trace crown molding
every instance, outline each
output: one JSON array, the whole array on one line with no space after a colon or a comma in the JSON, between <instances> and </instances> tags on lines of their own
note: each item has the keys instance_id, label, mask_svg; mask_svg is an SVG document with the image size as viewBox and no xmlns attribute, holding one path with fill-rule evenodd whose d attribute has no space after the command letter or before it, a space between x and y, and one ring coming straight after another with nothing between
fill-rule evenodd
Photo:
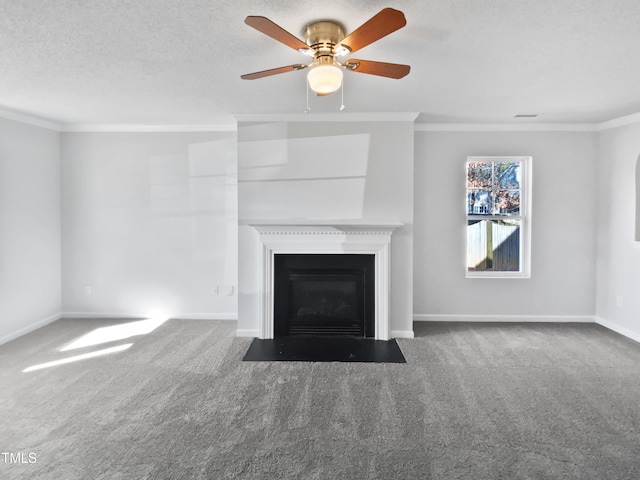
<instances>
[{"instance_id":1,"label":"crown molding","mask_svg":"<svg viewBox=\"0 0 640 480\"><path fill-rule=\"evenodd\" d=\"M65 124L45 119L37 116L0 107L0 119L10 120L59 132L135 132L139 133L150 132L182 133L195 132L237 132L237 122L384 122L405 121L414 122L420 112L398 112L356 113L352 112L293 114L239 114L233 115L235 122L216 124L177 125L131 124L87 124L83 123ZM504 124L438 123L414 123L414 131L419 132L550 132L554 131L575 132L590 132L603 131L640 122L640 112L598 123L538 123Z\"/></svg>"},{"instance_id":2,"label":"crown molding","mask_svg":"<svg viewBox=\"0 0 640 480\"><path fill-rule=\"evenodd\" d=\"M71 124L59 123L28 114L0 107L0 119L11 120L59 132L167 132L233 132L237 131L237 126L236 122L217 124L178 125L130 124L89 124L83 123Z\"/></svg>"},{"instance_id":3,"label":"crown molding","mask_svg":"<svg viewBox=\"0 0 640 480\"><path fill-rule=\"evenodd\" d=\"M417 123L415 126L415 131L424 132L536 132L559 131L588 132L593 132L598 130L598 124L593 123L551 123L521 124L476 124L448 123Z\"/></svg>"},{"instance_id":4,"label":"crown molding","mask_svg":"<svg viewBox=\"0 0 640 480\"><path fill-rule=\"evenodd\" d=\"M190 132L235 132L238 126L234 123L232 124L200 125L150 125L128 124L66 124L61 127L61 132L97 132L101 133L110 132L117 132L121 133L136 132L140 133L149 132L185 133Z\"/></svg>"},{"instance_id":5,"label":"crown molding","mask_svg":"<svg viewBox=\"0 0 640 480\"><path fill-rule=\"evenodd\" d=\"M233 117L239 122L379 122L402 121L414 122L420 112L383 112L361 113L346 112L332 113L315 113L311 112L307 114L303 113L299 114L237 114Z\"/></svg>"},{"instance_id":6,"label":"crown molding","mask_svg":"<svg viewBox=\"0 0 640 480\"><path fill-rule=\"evenodd\" d=\"M0 107L0 118L15 121L34 126L56 131L61 131L62 125L58 123L28 114L15 111Z\"/></svg>"},{"instance_id":7,"label":"crown molding","mask_svg":"<svg viewBox=\"0 0 640 480\"><path fill-rule=\"evenodd\" d=\"M640 122L640 112L637 113L621 117L600 123L597 126L597 130L601 131L624 126Z\"/></svg>"}]
</instances>

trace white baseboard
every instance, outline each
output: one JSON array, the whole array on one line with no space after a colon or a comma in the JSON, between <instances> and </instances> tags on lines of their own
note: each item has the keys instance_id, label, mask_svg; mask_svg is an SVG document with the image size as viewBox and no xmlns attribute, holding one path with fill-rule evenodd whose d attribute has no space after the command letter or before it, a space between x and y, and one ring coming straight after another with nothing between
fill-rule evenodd
<instances>
[{"instance_id":1,"label":"white baseboard","mask_svg":"<svg viewBox=\"0 0 640 480\"><path fill-rule=\"evenodd\" d=\"M601 317L596 317L596 322L600 325L624 336L637 342L640 342L640 334L630 330L615 323L607 320Z\"/></svg>"},{"instance_id":2,"label":"white baseboard","mask_svg":"<svg viewBox=\"0 0 640 480\"><path fill-rule=\"evenodd\" d=\"M138 319L147 318L150 316L145 314L135 313L109 312L62 312L62 318L85 319L112 319Z\"/></svg>"},{"instance_id":3,"label":"white baseboard","mask_svg":"<svg viewBox=\"0 0 640 480\"><path fill-rule=\"evenodd\" d=\"M390 333L390 338L414 338L414 331L412 330L391 330Z\"/></svg>"},{"instance_id":4,"label":"white baseboard","mask_svg":"<svg viewBox=\"0 0 640 480\"><path fill-rule=\"evenodd\" d=\"M413 314L414 321L462 322L545 322L568 323L595 323L595 316L583 315L480 315L458 314Z\"/></svg>"},{"instance_id":5,"label":"white baseboard","mask_svg":"<svg viewBox=\"0 0 640 480\"><path fill-rule=\"evenodd\" d=\"M238 329L236 335L238 337L253 337L257 338L259 334L257 329Z\"/></svg>"},{"instance_id":6,"label":"white baseboard","mask_svg":"<svg viewBox=\"0 0 640 480\"><path fill-rule=\"evenodd\" d=\"M179 319L202 320L218 320L233 321L237 321L238 317L237 313L186 313L184 314L170 315L170 319Z\"/></svg>"},{"instance_id":7,"label":"white baseboard","mask_svg":"<svg viewBox=\"0 0 640 480\"><path fill-rule=\"evenodd\" d=\"M62 314L58 313L50 316L43 319L2 337L0 337L0 345L8 342L42 327L49 324L62 318Z\"/></svg>"},{"instance_id":8,"label":"white baseboard","mask_svg":"<svg viewBox=\"0 0 640 480\"><path fill-rule=\"evenodd\" d=\"M149 318L152 315L145 313L99 312L62 312L62 318L85 318L89 319L100 318L129 319ZM233 313L181 313L179 314L169 314L169 319L212 320L237 320L237 314Z\"/></svg>"}]
</instances>

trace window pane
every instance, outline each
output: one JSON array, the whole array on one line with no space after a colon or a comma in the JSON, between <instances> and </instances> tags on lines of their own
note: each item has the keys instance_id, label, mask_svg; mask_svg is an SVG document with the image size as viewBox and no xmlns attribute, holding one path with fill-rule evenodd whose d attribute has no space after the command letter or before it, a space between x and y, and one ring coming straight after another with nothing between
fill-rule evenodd
<instances>
[{"instance_id":1,"label":"window pane","mask_svg":"<svg viewBox=\"0 0 640 480\"><path fill-rule=\"evenodd\" d=\"M468 220L467 235L467 271L520 271L520 220Z\"/></svg>"},{"instance_id":2,"label":"window pane","mask_svg":"<svg viewBox=\"0 0 640 480\"><path fill-rule=\"evenodd\" d=\"M495 163L495 167L496 187L500 189L520 189L520 182L521 166L520 162L515 162L513 163Z\"/></svg>"},{"instance_id":3,"label":"window pane","mask_svg":"<svg viewBox=\"0 0 640 480\"><path fill-rule=\"evenodd\" d=\"M490 190L467 190L467 213L470 215L491 215L493 207L491 192Z\"/></svg>"},{"instance_id":4,"label":"window pane","mask_svg":"<svg viewBox=\"0 0 640 480\"><path fill-rule=\"evenodd\" d=\"M520 190L498 190L495 197L494 210L494 215L520 215Z\"/></svg>"},{"instance_id":5,"label":"window pane","mask_svg":"<svg viewBox=\"0 0 640 480\"><path fill-rule=\"evenodd\" d=\"M468 164L467 171L468 178L467 183L467 188L492 188L492 162L472 162Z\"/></svg>"}]
</instances>

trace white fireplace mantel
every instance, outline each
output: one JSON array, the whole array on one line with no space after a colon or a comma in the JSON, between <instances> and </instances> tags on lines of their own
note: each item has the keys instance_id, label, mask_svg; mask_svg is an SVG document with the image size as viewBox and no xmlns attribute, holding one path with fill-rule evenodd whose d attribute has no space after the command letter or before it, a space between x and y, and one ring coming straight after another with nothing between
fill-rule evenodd
<instances>
[{"instance_id":1,"label":"white fireplace mantel","mask_svg":"<svg viewBox=\"0 0 640 480\"><path fill-rule=\"evenodd\" d=\"M274 276L274 255L279 254L375 254L375 340L389 340L390 256L390 245L392 232L403 224L364 224L352 223L348 224L310 223L258 222L245 222L258 231L261 245L261 289L262 299L260 307L259 337L265 339L274 338L274 300L273 296Z\"/></svg>"}]
</instances>

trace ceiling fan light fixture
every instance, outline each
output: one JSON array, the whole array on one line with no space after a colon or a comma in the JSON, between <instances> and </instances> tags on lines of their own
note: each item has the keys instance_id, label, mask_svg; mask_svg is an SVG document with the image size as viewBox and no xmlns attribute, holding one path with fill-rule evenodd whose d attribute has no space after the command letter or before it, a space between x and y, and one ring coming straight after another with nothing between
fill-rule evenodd
<instances>
[{"instance_id":1,"label":"ceiling fan light fixture","mask_svg":"<svg viewBox=\"0 0 640 480\"><path fill-rule=\"evenodd\" d=\"M301 48L297 50L301 53L311 57L314 57L316 53L314 49L313 48L309 48L303 49L305 48Z\"/></svg>"},{"instance_id":2,"label":"ceiling fan light fixture","mask_svg":"<svg viewBox=\"0 0 640 480\"><path fill-rule=\"evenodd\" d=\"M334 51L334 55L339 57L342 56L349 55L347 54L351 53L351 49L348 47L343 45L339 45L335 47Z\"/></svg>"},{"instance_id":3,"label":"ceiling fan light fixture","mask_svg":"<svg viewBox=\"0 0 640 480\"><path fill-rule=\"evenodd\" d=\"M321 95L326 95L335 92L341 87L343 78L343 73L341 69L334 65L320 65L311 68L307 76L309 87L315 92Z\"/></svg>"}]
</instances>

